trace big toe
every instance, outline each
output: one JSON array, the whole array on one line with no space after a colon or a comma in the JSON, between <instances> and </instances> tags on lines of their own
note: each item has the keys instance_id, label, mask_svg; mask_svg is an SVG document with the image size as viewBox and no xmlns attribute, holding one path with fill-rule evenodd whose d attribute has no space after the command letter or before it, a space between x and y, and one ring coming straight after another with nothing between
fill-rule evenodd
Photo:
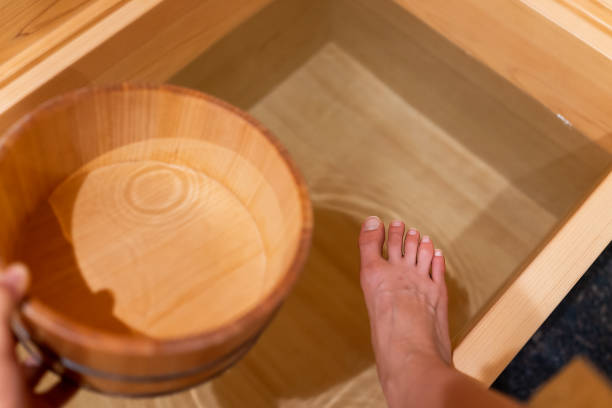
<instances>
[{"instance_id":1,"label":"big toe","mask_svg":"<svg viewBox=\"0 0 612 408\"><path fill-rule=\"evenodd\" d=\"M362 267L366 267L371 264L380 260L382 256L382 248L384 240L384 227L379 217L371 216L366 219L362 226L359 238L359 243L361 263Z\"/></svg>"}]
</instances>

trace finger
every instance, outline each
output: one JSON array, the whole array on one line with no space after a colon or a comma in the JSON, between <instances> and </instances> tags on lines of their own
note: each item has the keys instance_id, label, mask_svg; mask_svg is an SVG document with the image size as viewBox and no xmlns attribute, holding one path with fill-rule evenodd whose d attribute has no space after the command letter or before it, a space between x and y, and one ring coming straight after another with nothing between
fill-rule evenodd
<instances>
[{"instance_id":1,"label":"finger","mask_svg":"<svg viewBox=\"0 0 612 408\"><path fill-rule=\"evenodd\" d=\"M28 273L24 266L19 264L13 264L6 268L4 273L0 274L0 383L7 392L3 392L0 396L0 406L25 406L25 389L22 377L20 375L20 367L16 358L14 341L10 327L12 314L18 302L26 291L28 283Z\"/></svg>"},{"instance_id":2,"label":"finger","mask_svg":"<svg viewBox=\"0 0 612 408\"><path fill-rule=\"evenodd\" d=\"M10 328L12 314L18 301L21 299L27 288L29 279L27 270L22 264L12 264L5 269L4 273L0 274L0 359L6 358L15 359L13 337Z\"/></svg>"},{"instance_id":3,"label":"finger","mask_svg":"<svg viewBox=\"0 0 612 408\"><path fill-rule=\"evenodd\" d=\"M9 292L13 299L13 303L18 303L25 294L29 286L30 278L29 272L26 266L20 263L13 263L4 269L4 273L0 273L0 287Z\"/></svg>"}]
</instances>

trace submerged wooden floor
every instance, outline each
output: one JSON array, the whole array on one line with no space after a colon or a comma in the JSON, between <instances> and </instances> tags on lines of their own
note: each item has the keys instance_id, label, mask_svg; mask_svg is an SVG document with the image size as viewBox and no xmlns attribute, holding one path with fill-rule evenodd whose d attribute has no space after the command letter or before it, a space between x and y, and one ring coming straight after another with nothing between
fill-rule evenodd
<instances>
[{"instance_id":1,"label":"submerged wooden floor","mask_svg":"<svg viewBox=\"0 0 612 408\"><path fill-rule=\"evenodd\" d=\"M448 260L451 300L452 332L456 334L513 272L555 223L556 217L523 192L515 187L500 173L393 92L362 66L332 43L326 46L296 73L257 104L252 110L253 114L273 130L287 147L304 173L310 187L315 207L351 217L356 224L369 215L380 215L386 222L398 218L432 236L436 245L444 250ZM334 236L343 233L324 223L316 223L317 233Z\"/></svg>"}]
</instances>

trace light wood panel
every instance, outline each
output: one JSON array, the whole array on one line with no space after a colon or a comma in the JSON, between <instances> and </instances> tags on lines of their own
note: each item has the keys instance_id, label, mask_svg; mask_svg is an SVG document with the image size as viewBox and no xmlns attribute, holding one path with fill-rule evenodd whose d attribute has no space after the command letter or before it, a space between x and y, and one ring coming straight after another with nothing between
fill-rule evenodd
<instances>
[{"instance_id":1,"label":"light wood panel","mask_svg":"<svg viewBox=\"0 0 612 408\"><path fill-rule=\"evenodd\" d=\"M612 57L612 3L605 0L519 0L545 17L608 57Z\"/></svg>"},{"instance_id":2,"label":"light wood panel","mask_svg":"<svg viewBox=\"0 0 612 408\"><path fill-rule=\"evenodd\" d=\"M612 69L611 55L603 55L575 36L542 16L518 0L506 0L490 1L474 0L456 1L436 0L424 2L417 0L394 0L399 4L471 55L538 100L554 113L559 115L590 138L611 152L612 114L612 77L608 74Z\"/></svg>"},{"instance_id":3,"label":"light wood panel","mask_svg":"<svg viewBox=\"0 0 612 408\"><path fill-rule=\"evenodd\" d=\"M166 80L213 43L270 2L272 0L209 0L203 2L199 0L132 0L124 4L99 21L83 30L79 35L62 45L36 64L0 88L0 133L6 129L23 115L47 99L61 93L93 83L104 83L131 80L159 82Z\"/></svg>"},{"instance_id":4,"label":"light wood panel","mask_svg":"<svg viewBox=\"0 0 612 408\"><path fill-rule=\"evenodd\" d=\"M454 140L499 172L517 188L558 217L564 217L584 194L589 193L600 176L612 162L610 153L574 129L561 123L554 114L456 47L393 2L364 0L346 1L334 1L332 24L333 39L365 65L405 100L452 136ZM533 245L543 236L521 225L522 229L534 238ZM563 184L555 181L563 179Z\"/></svg>"},{"instance_id":5,"label":"light wood panel","mask_svg":"<svg viewBox=\"0 0 612 408\"><path fill-rule=\"evenodd\" d=\"M466 373L488 384L492 383L551 312L575 284L597 256L601 253L612 237L612 214L609 209L612 198L612 174L608 174L582 205L544 242L533 251L532 259L527 260L524 266L511 282L500 289L497 299L482 311L482 315L454 350L454 363Z\"/></svg>"},{"instance_id":6,"label":"light wood panel","mask_svg":"<svg viewBox=\"0 0 612 408\"><path fill-rule=\"evenodd\" d=\"M244 23L225 38L214 45L171 78L169 82L183 86L195 88L206 88L208 92L224 100L231 100L233 104L243 109L248 109L268 92L302 64L328 40L330 35L330 0L284 0L275 2L263 9L256 17Z\"/></svg>"},{"instance_id":7,"label":"light wood panel","mask_svg":"<svg viewBox=\"0 0 612 408\"><path fill-rule=\"evenodd\" d=\"M124 0L22 0L18 1L4 0L0 4L0 25L3 29L0 33L0 86L5 85L8 81L21 73L33 64L47 56L56 47L76 36L82 31L117 8Z\"/></svg>"}]
</instances>

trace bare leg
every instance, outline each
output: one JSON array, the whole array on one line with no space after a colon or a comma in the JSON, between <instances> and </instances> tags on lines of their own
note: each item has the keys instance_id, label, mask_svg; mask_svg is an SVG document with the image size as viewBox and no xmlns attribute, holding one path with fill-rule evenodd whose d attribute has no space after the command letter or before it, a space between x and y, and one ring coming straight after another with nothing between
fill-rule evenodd
<instances>
[{"instance_id":1,"label":"bare leg","mask_svg":"<svg viewBox=\"0 0 612 408\"><path fill-rule=\"evenodd\" d=\"M403 222L395 221L390 224L388 238L388 261L380 255L385 237L384 226L377 217L369 217L363 225L359 239L361 258L361 283L369 313L373 348L375 353L379 378L390 408L412 407L473 407L478 406L507 407L519 406L515 402L485 387L452 367L447 312L447 293L444 279L445 267L444 258L440 250L435 250L432 240L426 235L421 238L418 231L411 229L404 236L405 228Z\"/></svg>"}]
</instances>

